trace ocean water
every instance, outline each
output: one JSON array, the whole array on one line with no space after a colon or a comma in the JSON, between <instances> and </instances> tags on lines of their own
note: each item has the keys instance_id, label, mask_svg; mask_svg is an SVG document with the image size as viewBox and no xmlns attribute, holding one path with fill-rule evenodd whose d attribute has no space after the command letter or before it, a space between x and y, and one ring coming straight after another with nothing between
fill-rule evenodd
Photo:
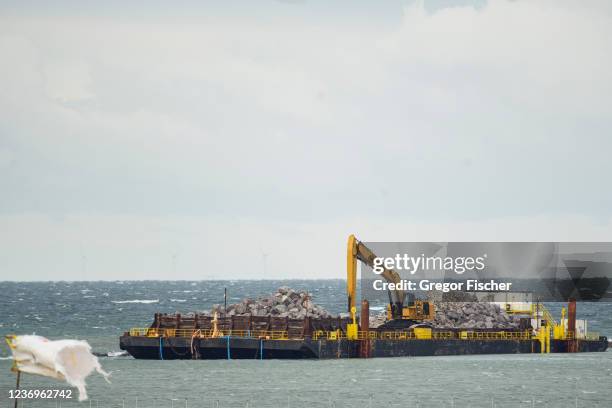
<instances>
[{"instance_id":1,"label":"ocean water","mask_svg":"<svg viewBox=\"0 0 612 408\"><path fill-rule=\"evenodd\" d=\"M316 361L238 361L151 361L135 360L130 357L100 357L104 369L112 372L112 384L108 384L97 374L88 379L89 401L79 403L74 400L22 400L24 407L366 407L612 407L612 351L604 353L468 356ZM333 313L345 312L345 282L340 280L297 281L195 281L103 282L48 282L40 283L0 282L0 334L38 334L51 338L75 338L88 340L97 354L118 351L118 338L127 328L149 326L154 312L184 312L207 310L215 303L223 304L223 289L228 288L228 304L248 296L255 297L270 293L282 285L309 290L317 302ZM590 330L612 336L612 304L578 304L579 318L588 318ZM8 390L14 387L15 375L11 373L8 347L2 347L0 354L0 407L12 407L13 401L8 399ZM47 378L24 375L21 384L24 389L47 388L68 388L63 384ZM561 305L553 304L549 307L558 316Z\"/></svg>"}]
</instances>

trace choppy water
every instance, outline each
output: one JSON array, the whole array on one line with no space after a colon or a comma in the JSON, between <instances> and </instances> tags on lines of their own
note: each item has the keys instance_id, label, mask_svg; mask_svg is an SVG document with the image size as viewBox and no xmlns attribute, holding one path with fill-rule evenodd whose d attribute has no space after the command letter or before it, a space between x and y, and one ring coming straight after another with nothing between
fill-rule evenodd
<instances>
[{"instance_id":1,"label":"choppy water","mask_svg":"<svg viewBox=\"0 0 612 408\"><path fill-rule=\"evenodd\" d=\"M0 282L0 309L2 313L0 320L0 335L11 333L35 333L48 337L74 337L87 339L96 352L118 350L118 336L131 327L148 327L152 321L154 312L188 312L210 310L214 304L223 304L224 288L228 290L228 304L237 302L246 297L255 297L271 293L280 286L286 285L298 289L309 290L319 304L334 313L344 312L346 308L345 284L342 280L324 281L164 281L88 282Z\"/></svg>"},{"instance_id":2,"label":"choppy water","mask_svg":"<svg viewBox=\"0 0 612 408\"><path fill-rule=\"evenodd\" d=\"M112 384L108 385L98 376L90 377L88 390L92 401L79 404L74 401L62 401L60 406L139 407L271 407L389 407L612 407L612 352L601 353L550 355L504 355L321 361L144 361L126 357L100 358L104 367L112 372ZM310 290L316 301L335 314L345 310L345 283L339 281L253 281L199 282L172 281L130 282L92 282L0 283L0 335L35 333L51 338L69 337L89 340L96 352L118 351L118 336L130 327L149 325L156 311L165 312L207 310L214 304L223 302L223 288L227 286L230 303L247 296L253 297L269 293L281 285ZM579 318L589 318L590 330L611 336L612 332L612 304L579 304ZM0 407L13 406L7 397L7 390L14 386L15 375L9 371L10 360L0 360ZM41 377L23 376L22 388L65 388L60 383ZM57 407L58 401L26 401L25 407ZM557 315L561 305L550 305ZM1 356L8 356L8 350L2 347Z\"/></svg>"}]
</instances>

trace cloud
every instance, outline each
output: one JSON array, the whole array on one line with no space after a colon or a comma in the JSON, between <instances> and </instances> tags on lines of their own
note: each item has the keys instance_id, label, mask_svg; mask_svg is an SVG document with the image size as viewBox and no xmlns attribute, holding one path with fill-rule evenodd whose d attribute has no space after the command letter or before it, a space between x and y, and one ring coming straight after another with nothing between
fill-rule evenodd
<instances>
[{"instance_id":1,"label":"cloud","mask_svg":"<svg viewBox=\"0 0 612 408\"><path fill-rule=\"evenodd\" d=\"M0 244L2 248L3 280L68 280L181 279L281 279L288 278L341 279L345 277L345 253L348 234L355 233L358 238L367 242L398 242L495 241L608 241L612 227L612 218L597 221L584 216L555 216L509 217L476 221L426 222L414 219L403 219L392 222L385 218L342 218L330 223L270 222L245 218L237 219L232 217L79 215L56 218L34 214L0 216ZM263 253L267 254L265 275L263 267ZM176 254L176 270L172 259Z\"/></svg>"},{"instance_id":2,"label":"cloud","mask_svg":"<svg viewBox=\"0 0 612 408\"><path fill-rule=\"evenodd\" d=\"M45 89L49 97L57 100L61 102L73 102L85 100L93 98L94 96L90 89L92 81L88 65L81 61L54 61L45 64L43 69L45 80Z\"/></svg>"},{"instance_id":3,"label":"cloud","mask_svg":"<svg viewBox=\"0 0 612 408\"><path fill-rule=\"evenodd\" d=\"M608 230L612 194L602 181L612 170L609 158L612 93L612 14L607 2L582 3L547 1L492 1L481 7L450 7L428 12L416 3L403 8L394 23L374 16L366 22L347 11L339 19L312 20L307 13L275 14L274 3L264 18L210 13L191 18L129 17L120 21L92 14L58 16L6 13L0 23L0 149L1 188L0 213L12 220L0 234L9 243L16 231L38 236L34 216L48 229L37 249L54 248L49 257L81 242L70 233L92 242L86 246L103 262L120 259L126 270L157 270L144 254L172 252L177 241L188 247L222 233L224 224L233 237L275 227L269 251L277 254L294 241L311 253L325 247L325 263L339 267L337 243L364 221L363 240L391 240L376 232L382 224L397 241L414 231L433 240L430 231L460 235L475 225L487 226L473 229L486 236L508 220L572 219L570 233L600 236ZM31 244L23 238L6 265L36 270L37 260L24 261ZM184 226L186 218L205 233L186 227L192 244L165 229L150 231L156 223ZM247 239L235 242L227 238L217 240L258 260ZM128 235L123 247L105 253L109 241ZM159 242L139 249L138 237L158 237ZM77 231L69 224L77 218L89 227ZM223 246L215 244L208 256L223 253ZM64 265L56 271L74 270L75 266ZM53 231L67 237L53 241ZM309 10L309 3L291 6Z\"/></svg>"},{"instance_id":4,"label":"cloud","mask_svg":"<svg viewBox=\"0 0 612 408\"><path fill-rule=\"evenodd\" d=\"M612 76L609 69L611 44L609 37L610 16L588 7L570 8L560 7L550 3L496 1L481 10L467 7L445 9L429 17L422 9L411 7L406 9L400 31L388 42L393 45L390 51L406 64L414 63L431 68L436 79L448 74L452 82L445 84L456 89L461 86L477 86L478 95L489 98L504 99L518 110L538 109L540 114L558 114L562 112L574 115L608 114L602 104L609 101ZM462 82L457 74L464 74Z\"/></svg>"}]
</instances>

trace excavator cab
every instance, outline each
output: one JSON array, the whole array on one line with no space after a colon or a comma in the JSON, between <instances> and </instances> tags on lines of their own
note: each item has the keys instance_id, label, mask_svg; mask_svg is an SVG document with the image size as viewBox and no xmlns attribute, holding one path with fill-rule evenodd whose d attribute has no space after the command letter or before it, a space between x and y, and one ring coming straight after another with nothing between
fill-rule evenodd
<instances>
[{"instance_id":1,"label":"excavator cab","mask_svg":"<svg viewBox=\"0 0 612 408\"><path fill-rule=\"evenodd\" d=\"M435 308L431 302L422 300L414 300L401 308L401 311L396 309L396 305L387 305L387 320L397 319L398 318L418 322L428 320L433 320L435 317ZM397 316L401 313L401 316Z\"/></svg>"}]
</instances>

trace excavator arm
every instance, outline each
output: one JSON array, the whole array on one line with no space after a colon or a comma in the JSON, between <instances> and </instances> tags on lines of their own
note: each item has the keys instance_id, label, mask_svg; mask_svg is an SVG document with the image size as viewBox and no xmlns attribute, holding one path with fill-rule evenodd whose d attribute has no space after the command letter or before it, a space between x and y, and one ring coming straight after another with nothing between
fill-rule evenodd
<instances>
[{"instance_id":1,"label":"excavator arm","mask_svg":"<svg viewBox=\"0 0 612 408\"><path fill-rule=\"evenodd\" d=\"M347 280L348 310L349 314L356 306L356 290L357 268L357 259L372 268L374 264L374 259L378 257L364 244L358 240L354 235L350 235L348 239L347 256ZM394 317L401 318L402 314L403 306L406 293L400 290L389 291L389 299L391 308L391 312ZM387 282L394 283L400 283L401 277L396 271L384 268L381 275Z\"/></svg>"}]
</instances>

